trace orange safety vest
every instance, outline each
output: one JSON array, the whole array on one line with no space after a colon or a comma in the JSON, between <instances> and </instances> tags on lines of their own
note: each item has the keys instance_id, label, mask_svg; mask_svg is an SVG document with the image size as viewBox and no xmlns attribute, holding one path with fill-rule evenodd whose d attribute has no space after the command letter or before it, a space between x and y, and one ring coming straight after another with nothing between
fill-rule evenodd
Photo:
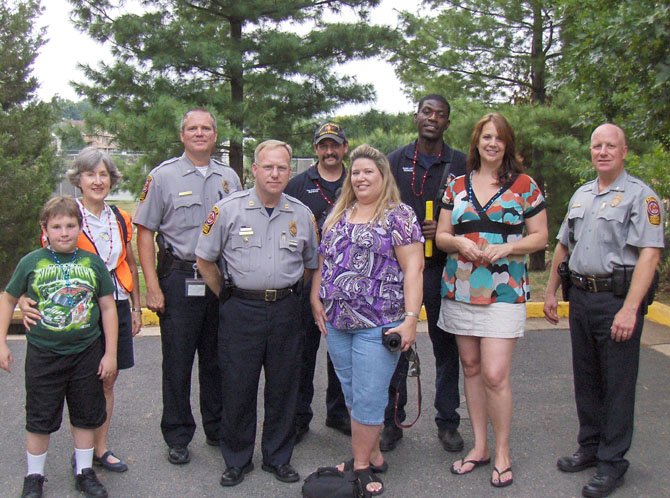
<instances>
[{"instance_id":1,"label":"orange safety vest","mask_svg":"<svg viewBox=\"0 0 670 498\"><path fill-rule=\"evenodd\" d=\"M129 293L133 290L133 286L132 275L126 257L127 253L126 244L132 240L132 227L130 215L126 212L113 205L109 205L115 215L122 241L125 237L125 243L122 243L122 250L117 262L116 267L109 271L114 281L118 281L122 288ZM86 233L82 230L77 242L77 247L95 254L99 254L95 245ZM47 244L46 238L43 235L40 239L44 248Z\"/></svg>"}]
</instances>

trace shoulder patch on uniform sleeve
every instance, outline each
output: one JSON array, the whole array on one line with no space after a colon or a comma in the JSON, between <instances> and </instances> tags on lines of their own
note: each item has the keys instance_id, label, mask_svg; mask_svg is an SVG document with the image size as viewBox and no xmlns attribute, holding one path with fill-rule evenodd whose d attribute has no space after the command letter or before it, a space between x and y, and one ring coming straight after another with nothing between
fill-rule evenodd
<instances>
[{"instance_id":1,"label":"shoulder patch on uniform sleeve","mask_svg":"<svg viewBox=\"0 0 670 498\"><path fill-rule=\"evenodd\" d=\"M216 206L214 206L208 215L206 220L202 228L202 234L207 236L210 232L212 227L218 218L219 214L219 208Z\"/></svg>"},{"instance_id":2,"label":"shoulder patch on uniform sleeve","mask_svg":"<svg viewBox=\"0 0 670 498\"><path fill-rule=\"evenodd\" d=\"M661 215L660 206L658 201L655 196L650 196L645 199L648 219L650 224L656 226L660 225L661 221Z\"/></svg>"},{"instance_id":3,"label":"shoulder patch on uniform sleeve","mask_svg":"<svg viewBox=\"0 0 670 498\"><path fill-rule=\"evenodd\" d=\"M139 197L139 201L142 202L145 200L152 181L152 176L148 175Z\"/></svg>"}]
</instances>

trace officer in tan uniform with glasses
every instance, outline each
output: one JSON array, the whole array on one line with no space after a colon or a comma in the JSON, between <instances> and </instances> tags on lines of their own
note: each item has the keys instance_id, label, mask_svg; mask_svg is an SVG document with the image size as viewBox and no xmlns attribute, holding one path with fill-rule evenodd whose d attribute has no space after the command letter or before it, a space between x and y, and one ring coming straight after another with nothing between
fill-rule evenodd
<instances>
[{"instance_id":1,"label":"officer in tan uniform with glasses","mask_svg":"<svg viewBox=\"0 0 670 498\"><path fill-rule=\"evenodd\" d=\"M257 419L257 396L260 373L263 368L265 379L265 404L262 440L262 469L271 473L281 482L296 482L300 477L290 464L295 438L294 426L304 335L300 326L302 310L300 300L303 283L318 266L318 243L315 223L311 211L299 201L282 193L288 183L291 169L291 147L283 142L269 139L256 147L252 169L255 180L255 188L234 194L215 205L202 229L196 251L198 265L209 288L219 296L219 335L218 348L225 410L222 417L221 448L226 465L220 481L222 486L234 486L242 482L245 475L253 469L253 456Z\"/></svg>"}]
</instances>

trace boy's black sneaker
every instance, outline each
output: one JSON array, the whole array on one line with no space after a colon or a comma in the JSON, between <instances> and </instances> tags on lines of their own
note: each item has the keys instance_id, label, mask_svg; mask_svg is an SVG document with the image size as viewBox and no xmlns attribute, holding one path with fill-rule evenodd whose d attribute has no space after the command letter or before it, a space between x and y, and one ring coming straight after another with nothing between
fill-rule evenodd
<instances>
[{"instance_id":1,"label":"boy's black sneaker","mask_svg":"<svg viewBox=\"0 0 670 498\"><path fill-rule=\"evenodd\" d=\"M81 474L75 475L75 485L77 490L84 493L87 498L107 498L108 494L104 486L100 482L92 468L84 468Z\"/></svg>"},{"instance_id":2,"label":"boy's black sneaker","mask_svg":"<svg viewBox=\"0 0 670 498\"><path fill-rule=\"evenodd\" d=\"M30 474L25 477L23 487L21 498L42 498L43 494L43 483L47 480L44 476L40 474Z\"/></svg>"}]
</instances>

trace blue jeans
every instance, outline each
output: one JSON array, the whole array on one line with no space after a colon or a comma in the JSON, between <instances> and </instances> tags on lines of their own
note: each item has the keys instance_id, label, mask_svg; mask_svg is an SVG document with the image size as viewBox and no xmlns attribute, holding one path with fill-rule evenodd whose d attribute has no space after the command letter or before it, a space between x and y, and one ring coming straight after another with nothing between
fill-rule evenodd
<instances>
[{"instance_id":1,"label":"blue jeans","mask_svg":"<svg viewBox=\"0 0 670 498\"><path fill-rule=\"evenodd\" d=\"M382 345L381 334L382 327L396 327L400 321L377 327L364 329L337 329L327 324L328 335L326 337L329 352L344 393L346 405L351 411L351 417L362 425L381 425L384 420L384 411L388 400L387 393L390 381L401 353L391 352Z\"/></svg>"}]
</instances>

